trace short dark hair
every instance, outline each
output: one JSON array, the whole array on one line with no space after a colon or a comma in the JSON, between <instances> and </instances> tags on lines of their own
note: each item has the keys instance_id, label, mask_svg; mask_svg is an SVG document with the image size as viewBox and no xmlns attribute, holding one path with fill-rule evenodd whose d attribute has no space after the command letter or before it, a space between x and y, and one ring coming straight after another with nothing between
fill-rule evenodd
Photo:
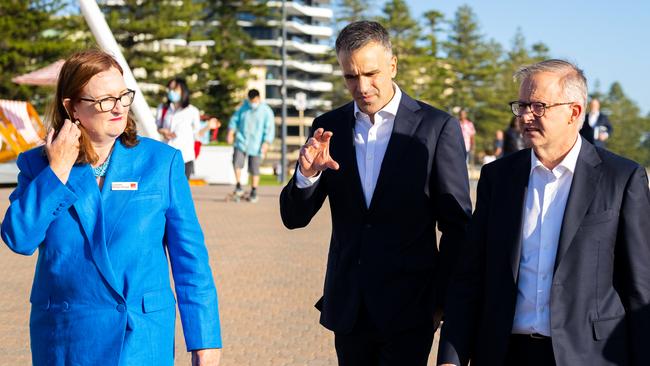
<instances>
[{"instance_id":1,"label":"short dark hair","mask_svg":"<svg viewBox=\"0 0 650 366\"><path fill-rule=\"evenodd\" d=\"M186 108L190 103L190 92L189 88L185 79L180 77L176 77L168 82L167 85L168 88L173 84L180 86L181 90L181 97L180 104L182 108ZM168 106L170 103L168 100Z\"/></svg>"},{"instance_id":2,"label":"short dark hair","mask_svg":"<svg viewBox=\"0 0 650 366\"><path fill-rule=\"evenodd\" d=\"M248 99L251 100L261 95L257 89L250 89L248 92Z\"/></svg>"},{"instance_id":3,"label":"short dark hair","mask_svg":"<svg viewBox=\"0 0 650 366\"><path fill-rule=\"evenodd\" d=\"M357 21L349 24L341 30L336 40L335 47L337 56L341 51L348 52L355 51L363 47L372 42L376 42L384 47L386 51L392 54L392 47L388 32L380 23L373 21L362 21Z\"/></svg>"}]
</instances>

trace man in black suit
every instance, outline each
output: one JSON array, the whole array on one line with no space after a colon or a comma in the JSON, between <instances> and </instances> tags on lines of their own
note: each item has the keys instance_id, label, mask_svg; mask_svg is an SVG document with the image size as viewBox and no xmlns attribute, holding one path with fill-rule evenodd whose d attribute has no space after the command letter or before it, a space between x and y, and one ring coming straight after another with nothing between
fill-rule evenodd
<instances>
[{"instance_id":1,"label":"man in black suit","mask_svg":"<svg viewBox=\"0 0 650 366\"><path fill-rule=\"evenodd\" d=\"M589 113L586 114L584 123L579 133L589 142L599 147L605 148L607 139L610 137L613 129L611 124L607 116L600 112L600 103L598 99L593 98L590 103L590 108Z\"/></svg>"},{"instance_id":2,"label":"man in black suit","mask_svg":"<svg viewBox=\"0 0 650 366\"><path fill-rule=\"evenodd\" d=\"M519 100L511 103L512 111L520 120L524 137L532 147L506 157L484 167L478 184L476 206L463 255L464 260L452 277L438 356L438 364L466 365L470 358L472 366L491 365L564 366L587 365L650 365L650 348L646 337L650 328L650 195L645 169L634 162L594 146L579 136L587 95L587 84L582 71L570 63L559 60L549 60L519 69L516 75L521 81Z\"/></svg>"},{"instance_id":3,"label":"man in black suit","mask_svg":"<svg viewBox=\"0 0 650 366\"><path fill-rule=\"evenodd\" d=\"M332 231L323 296L316 305L321 311L321 324L335 333L335 345L340 365L426 365L434 333L439 322L441 306L450 267L455 263L458 246L464 238L471 211L463 141L458 121L446 113L409 97L392 81L397 71L397 59L393 56L387 31L377 22L362 21L349 24L341 32L336 41L336 53L348 88L354 101L316 118L313 124L314 134L301 149L295 175L283 190L280 199L282 221L290 229L306 226L328 197L332 219ZM442 233L439 250L436 244L436 224Z\"/></svg>"}]
</instances>

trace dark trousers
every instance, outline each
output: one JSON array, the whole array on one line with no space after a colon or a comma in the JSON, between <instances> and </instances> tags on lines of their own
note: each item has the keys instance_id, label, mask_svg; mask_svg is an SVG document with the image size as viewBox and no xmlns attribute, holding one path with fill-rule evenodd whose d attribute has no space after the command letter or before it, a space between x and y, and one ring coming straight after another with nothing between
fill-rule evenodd
<instances>
[{"instance_id":1,"label":"dark trousers","mask_svg":"<svg viewBox=\"0 0 650 366\"><path fill-rule=\"evenodd\" d=\"M185 164L185 174L187 179L189 180L191 175L194 173L194 161L190 161L186 163Z\"/></svg>"},{"instance_id":2,"label":"dark trousers","mask_svg":"<svg viewBox=\"0 0 650 366\"><path fill-rule=\"evenodd\" d=\"M366 311L362 309L356 324L352 332L347 334L335 333L335 344L339 366L426 366L431 348L436 327L432 323L394 334L388 335L381 334L368 318Z\"/></svg>"},{"instance_id":3,"label":"dark trousers","mask_svg":"<svg viewBox=\"0 0 650 366\"><path fill-rule=\"evenodd\" d=\"M546 337L542 339L533 338L527 335L517 335L513 334L510 338L505 366L519 366L523 365L530 366L556 366L553 351L551 338Z\"/></svg>"}]
</instances>

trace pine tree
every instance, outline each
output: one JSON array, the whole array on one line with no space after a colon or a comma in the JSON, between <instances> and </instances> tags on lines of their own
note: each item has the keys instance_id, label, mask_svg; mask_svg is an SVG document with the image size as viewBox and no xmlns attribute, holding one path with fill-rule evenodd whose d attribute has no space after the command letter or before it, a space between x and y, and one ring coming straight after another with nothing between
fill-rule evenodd
<instances>
[{"instance_id":1,"label":"pine tree","mask_svg":"<svg viewBox=\"0 0 650 366\"><path fill-rule=\"evenodd\" d=\"M273 55L269 48L257 46L252 38L240 24L240 20L251 22L258 30L270 32L272 28L268 25L267 21L280 18L280 14L273 14L264 2L249 0L242 0L237 2L216 0L199 0L204 10L197 25L193 30L192 38L198 40L208 40L213 42L200 57L199 61L187 70L194 75L195 85L195 90L200 93L196 100L197 105L202 108L209 114L217 116L224 122L228 120L241 100L245 90L249 76L250 64L246 61L255 58L259 59L280 58L279 54Z\"/></svg>"},{"instance_id":2,"label":"pine tree","mask_svg":"<svg viewBox=\"0 0 650 366\"><path fill-rule=\"evenodd\" d=\"M48 65L66 56L78 47L72 36L75 29L70 24L77 25L79 20L61 13L68 4L64 0L16 1L0 1L0 72L3 76L0 80L0 98L7 99L27 100L33 103L42 114L52 94L52 88L21 85L16 84L11 81L13 77L27 73Z\"/></svg>"},{"instance_id":3,"label":"pine tree","mask_svg":"<svg viewBox=\"0 0 650 366\"><path fill-rule=\"evenodd\" d=\"M607 114L613 127L613 132L607 143L607 147L614 152L636 161L646 166L650 166L650 144L648 141L648 133L650 133L650 118L641 117L639 109L635 102L629 99L625 94L622 87L619 82L614 82L611 86L606 96L601 102L603 112Z\"/></svg>"},{"instance_id":4,"label":"pine tree","mask_svg":"<svg viewBox=\"0 0 650 366\"><path fill-rule=\"evenodd\" d=\"M339 16L335 20L337 25L337 29L341 29L349 23L367 18L368 14L369 4L369 0L340 0L338 3L338 12Z\"/></svg>"},{"instance_id":5,"label":"pine tree","mask_svg":"<svg viewBox=\"0 0 650 366\"><path fill-rule=\"evenodd\" d=\"M443 43L443 47L447 53L447 60L451 66L455 76L454 79L453 92L450 97L454 111L462 108L468 110L468 115L474 119L477 135L475 139L478 151L492 147L494 136L494 131L505 123L502 110L506 109L503 97L495 94L495 81L500 70L500 61L502 54L502 47L494 41L486 42L480 31L476 15L468 5L459 7L452 22L447 41Z\"/></svg>"},{"instance_id":6,"label":"pine tree","mask_svg":"<svg viewBox=\"0 0 650 366\"><path fill-rule=\"evenodd\" d=\"M453 90L453 73L451 69L451 65L445 59L441 57L440 42L438 37L442 30L441 24L445 22L444 15L440 12L435 10L431 10L424 13L423 16L426 25L425 32L421 40L423 45L422 53L416 57L416 63L420 73L419 77L422 82L417 84L420 87L417 93L417 97L421 100L441 109L449 111L451 107L450 104L450 96Z\"/></svg>"},{"instance_id":7,"label":"pine tree","mask_svg":"<svg viewBox=\"0 0 650 366\"><path fill-rule=\"evenodd\" d=\"M387 30L391 39L393 55L397 56L398 64L398 72L396 77L396 81L402 90L415 97L419 97L420 86L424 81L419 77L422 71L418 64L418 59L423 53L422 49L418 46L417 42L420 36L421 29L416 20L411 17L408 6L404 0L388 0L383 9L383 14L377 19Z\"/></svg>"},{"instance_id":8,"label":"pine tree","mask_svg":"<svg viewBox=\"0 0 650 366\"><path fill-rule=\"evenodd\" d=\"M119 5L115 4L101 6L111 30L136 78L141 84L146 83L153 87L143 89L145 97L150 105L156 105L161 102L164 91L164 86L173 76L186 74L184 69L192 64L196 52L185 46L192 32L192 22L201 14L202 8L199 4L193 1L123 0ZM163 40L177 39L179 47L172 46L170 42L163 42Z\"/></svg>"}]
</instances>

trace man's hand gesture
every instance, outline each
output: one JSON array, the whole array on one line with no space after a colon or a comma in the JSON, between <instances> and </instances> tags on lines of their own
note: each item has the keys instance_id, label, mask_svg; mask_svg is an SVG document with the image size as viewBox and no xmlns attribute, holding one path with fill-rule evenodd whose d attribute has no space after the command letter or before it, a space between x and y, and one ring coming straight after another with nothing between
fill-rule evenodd
<instances>
[{"instance_id":1,"label":"man's hand gesture","mask_svg":"<svg viewBox=\"0 0 650 366\"><path fill-rule=\"evenodd\" d=\"M328 169L339 170L339 164L330 157L329 150L329 143L333 133L329 131L324 131L324 128L318 128L314 133L314 134L300 150L299 159L298 158L300 172L306 177L312 177L324 170Z\"/></svg>"}]
</instances>

